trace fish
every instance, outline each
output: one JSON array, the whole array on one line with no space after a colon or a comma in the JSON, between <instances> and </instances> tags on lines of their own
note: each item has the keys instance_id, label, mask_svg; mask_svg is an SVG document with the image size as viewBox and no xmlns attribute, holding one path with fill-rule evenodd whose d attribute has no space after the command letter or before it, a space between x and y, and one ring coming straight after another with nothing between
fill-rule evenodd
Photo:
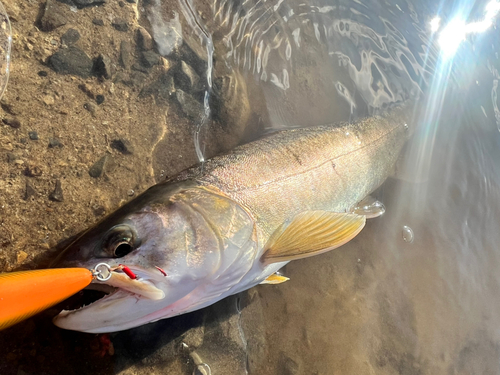
<instances>
[{"instance_id":1,"label":"fish","mask_svg":"<svg viewBox=\"0 0 500 375\"><path fill-rule=\"evenodd\" d=\"M381 115L369 117L353 123L341 123L280 131L235 148L228 153L211 158L202 165L196 165L167 180L153 186L109 215L78 237L60 254L56 262L57 267L79 267L90 268L98 262L106 262L113 270L111 278L105 282L94 280L90 286L102 286L109 294L88 305L72 310L63 310L53 320L55 325L64 329L93 333L115 332L132 328L206 307L228 296L241 292L259 284L278 284L288 279L275 273L290 261L320 254L342 246L356 236L365 225L366 217L350 210L392 175L400 153L415 128L411 123L414 104L409 101L393 107Z\"/></svg>"}]
</instances>

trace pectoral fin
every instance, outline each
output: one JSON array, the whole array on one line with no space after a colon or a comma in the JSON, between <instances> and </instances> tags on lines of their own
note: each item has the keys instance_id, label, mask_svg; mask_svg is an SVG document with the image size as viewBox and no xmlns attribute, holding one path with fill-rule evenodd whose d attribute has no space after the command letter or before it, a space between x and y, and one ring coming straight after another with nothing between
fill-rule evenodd
<instances>
[{"instance_id":1,"label":"pectoral fin","mask_svg":"<svg viewBox=\"0 0 500 375\"><path fill-rule=\"evenodd\" d=\"M287 277L275 274L273 274L269 276L259 284L270 284L274 285L276 284L280 284L289 280L289 278Z\"/></svg>"},{"instance_id":2,"label":"pectoral fin","mask_svg":"<svg viewBox=\"0 0 500 375\"><path fill-rule=\"evenodd\" d=\"M356 236L365 225L366 217L363 215L348 213L336 213L324 211L309 211L297 215L289 224L284 224L278 228L271 237L266 245L266 249L261 259L264 264L268 264L304 258L323 253L338 247L346 243Z\"/></svg>"}]
</instances>

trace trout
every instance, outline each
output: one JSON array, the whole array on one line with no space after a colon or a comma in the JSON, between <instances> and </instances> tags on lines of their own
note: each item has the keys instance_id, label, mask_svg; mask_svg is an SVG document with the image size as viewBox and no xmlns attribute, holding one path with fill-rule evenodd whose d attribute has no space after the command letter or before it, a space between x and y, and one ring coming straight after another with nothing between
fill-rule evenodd
<instances>
[{"instance_id":1,"label":"trout","mask_svg":"<svg viewBox=\"0 0 500 375\"><path fill-rule=\"evenodd\" d=\"M287 279L275 273L289 261L319 254L341 246L357 235L365 224L366 216L349 211L384 182L393 171L399 154L412 132L409 125L413 106L404 104L387 111L384 115L372 117L350 124L339 124L281 131L236 148L227 154L210 159L202 166L194 166L166 181L155 185L105 218L70 244L59 257L56 266L92 268L96 263L105 262L115 269L106 284L109 294L82 308L62 312L54 318L54 323L61 328L92 333L120 331L206 307L230 295L243 291L261 283L279 283Z\"/></svg>"}]
</instances>

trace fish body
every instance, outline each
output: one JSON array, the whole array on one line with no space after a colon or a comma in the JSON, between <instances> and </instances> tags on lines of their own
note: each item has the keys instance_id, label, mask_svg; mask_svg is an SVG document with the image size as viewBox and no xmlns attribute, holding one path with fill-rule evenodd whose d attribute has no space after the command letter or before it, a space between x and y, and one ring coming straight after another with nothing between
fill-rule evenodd
<instances>
[{"instance_id":1,"label":"fish body","mask_svg":"<svg viewBox=\"0 0 500 375\"><path fill-rule=\"evenodd\" d=\"M340 124L282 131L236 148L228 154L211 158L202 167L196 166L182 172L174 178L154 186L107 217L80 237L63 252L57 266L92 268L97 262L107 262L112 268L124 263L137 275L138 279L128 279L119 272L106 283L116 288L110 295L78 310L61 312L53 322L63 328L94 333L118 331L199 309L263 282L289 261L321 253L341 245L355 236L364 225L364 217L346 212L378 187L392 172L400 152L411 132L408 127L411 110L407 104L392 109L382 116L369 118L353 124Z\"/></svg>"}]
</instances>

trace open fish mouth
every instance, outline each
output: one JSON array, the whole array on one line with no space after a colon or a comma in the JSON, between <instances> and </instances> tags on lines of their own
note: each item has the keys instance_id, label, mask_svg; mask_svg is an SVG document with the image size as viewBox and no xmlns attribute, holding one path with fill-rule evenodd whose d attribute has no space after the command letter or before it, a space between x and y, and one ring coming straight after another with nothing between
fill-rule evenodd
<instances>
[{"instance_id":1,"label":"open fish mouth","mask_svg":"<svg viewBox=\"0 0 500 375\"><path fill-rule=\"evenodd\" d=\"M53 321L56 326L65 329L96 333L107 332L106 329L112 330L109 325L118 321L120 316L127 315L127 311L132 308L137 308L138 305L144 305L144 301L154 302L159 301L165 298L165 292L155 285L154 279L150 278L147 271L137 270L137 278L132 278L125 273L113 271L110 278L107 282L94 281L84 289L83 293L74 305L70 302L68 306L69 310L63 310L55 317Z\"/></svg>"}]
</instances>

